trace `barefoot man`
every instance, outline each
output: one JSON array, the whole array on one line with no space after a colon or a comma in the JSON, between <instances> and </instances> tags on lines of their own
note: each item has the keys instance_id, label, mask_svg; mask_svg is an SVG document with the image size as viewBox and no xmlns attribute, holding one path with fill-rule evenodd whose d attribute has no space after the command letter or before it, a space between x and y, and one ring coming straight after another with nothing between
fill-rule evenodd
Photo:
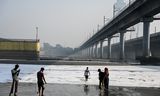
<instances>
[{"instance_id":1,"label":"barefoot man","mask_svg":"<svg viewBox=\"0 0 160 96\"><path fill-rule=\"evenodd\" d=\"M37 76L38 90L39 96L44 96L43 92L44 94L44 82L46 85L46 81L43 73L44 69L43 66L38 73L37 71Z\"/></svg>"},{"instance_id":2,"label":"barefoot man","mask_svg":"<svg viewBox=\"0 0 160 96\"><path fill-rule=\"evenodd\" d=\"M19 66L20 65L16 64L14 69L11 70L12 76L13 81L12 82L11 90L9 96L11 96L11 94L12 94L14 89L15 89L14 94L14 96L17 96L18 84L18 82L19 78L18 78L20 71L20 70L19 68L18 70Z\"/></svg>"}]
</instances>

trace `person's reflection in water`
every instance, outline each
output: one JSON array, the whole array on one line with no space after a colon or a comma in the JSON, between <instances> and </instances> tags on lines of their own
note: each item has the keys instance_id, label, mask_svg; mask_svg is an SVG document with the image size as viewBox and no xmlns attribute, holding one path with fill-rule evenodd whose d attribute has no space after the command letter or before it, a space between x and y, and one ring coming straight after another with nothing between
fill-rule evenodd
<instances>
[{"instance_id":1,"label":"person's reflection in water","mask_svg":"<svg viewBox=\"0 0 160 96\"><path fill-rule=\"evenodd\" d=\"M109 96L109 91L107 90L100 90L99 96Z\"/></svg>"},{"instance_id":2,"label":"person's reflection in water","mask_svg":"<svg viewBox=\"0 0 160 96\"><path fill-rule=\"evenodd\" d=\"M89 86L85 84L84 87L84 91L86 94L87 96L89 91Z\"/></svg>"},{"instance_id":3,"label":"person's reflection in water","mask_svg":"<svg viewBox=\"0 0 160 96\"><path fill-rule=\"evenodd\" d=\"M104 92L100 91L99 96L104 96Z\"/></svg>"},{"instance_id":4,"label":"person's reflection in water","mask_svg":"<svg viewBox=\"0 0 160 96\"><path fill-rule=\"evenodd\" d=\"M104 96L109 96L109 90L105 90L104 92Z\"/></svg>"}]
</instances>

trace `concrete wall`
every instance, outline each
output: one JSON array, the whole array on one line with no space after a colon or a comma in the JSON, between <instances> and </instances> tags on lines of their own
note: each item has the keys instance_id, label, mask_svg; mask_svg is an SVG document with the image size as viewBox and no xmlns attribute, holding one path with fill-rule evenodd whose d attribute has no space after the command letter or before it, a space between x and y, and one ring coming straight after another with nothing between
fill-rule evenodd
<instances>
[{"instance_id":1,"label":"concrete wall","mask_svg":"<svg viewBox=\"0 0 160 96\"><path fill-rule=\"evenodd\" d=\"M39 58L39 52L33 51L10 51L6 50L8 51L0 51L0 59L20 59L31 60L35 60Z\"/></svg>"},{"instance_id":2,"label":"concrete wall","mask_svg":"<svg viewBox=\"0 0 160 96\"><path fill-rule=\"evenodd\" d=\"M143 40L142 42L142 37L140 37L138 38L126 41L125 44L125 59L128 60L135 60L136 58L137 57L142 56L142 48L143 50L142 46ZM151 36L151 40L150 44L151 42L150 48L151 46L151 56L155 57L160 58L160 33L155 33L157 34L152 34ZM120 56L120 49L119 51L120 47L118 42L117 44L113 44L111 50L111 59L118 60L119 60ZM103 58L107 58L107 48L109 47L105 46L103 50Z\"/></svg>"},{"instance_id":3,"label":"concrete wall","mask_svg":"<svg viewBox=\"0 0 160 96\"><path fill-rule=\"evenodd\" d=\"M39 59L40 45L39 40L35 40L25 39L21 40L23 39L6 39L0 38L0 59Z\"/></svg>"}]
</instances>

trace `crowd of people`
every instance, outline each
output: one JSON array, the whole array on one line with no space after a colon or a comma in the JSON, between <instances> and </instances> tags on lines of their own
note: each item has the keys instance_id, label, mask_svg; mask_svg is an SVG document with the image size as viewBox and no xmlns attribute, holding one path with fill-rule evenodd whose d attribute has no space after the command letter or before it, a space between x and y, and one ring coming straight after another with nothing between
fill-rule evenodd
<instances>
[{"instance_id":1,"label":"crowd of people","mask_svg":"<svg viewBox=\"0 0 160 96\"><path fill-rule=\"evenodd\" d=\"M14 68L11 70L12 78L13 82L12 80L11 90L9 94L9 96L11 96L11 94L14 94L14 96L17 96L18 85L19 77L18 78L20 71L19 66L17 63ZM105 88L103 89L108 90L109 82L109 72L107 66L105 69L104 67L104 72L101 71L101 69L98 69L99 75L99 89ZM48 84L47 83L45 79L43 71L46 70L42 67L40 70L40 71L37 72L37 81L38 89L37 94L39 94L39 96L44 96L43 94L44 92L44 88L45 90L44 84ZM90 72L88 67L86 67L86 70L84 72L85 81L88 81L89 75L90 77Z\"/></svg>"}]
</instances>

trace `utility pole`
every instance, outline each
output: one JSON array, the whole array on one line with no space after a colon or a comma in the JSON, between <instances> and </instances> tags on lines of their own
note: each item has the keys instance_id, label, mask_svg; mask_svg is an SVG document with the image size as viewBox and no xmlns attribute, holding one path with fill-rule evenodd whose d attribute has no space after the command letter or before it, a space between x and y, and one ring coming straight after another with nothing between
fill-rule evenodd
<instances>
[{"instance_id":1,"label":"utility pole","mask_svg":"<svg viewBox=\"0 0 160 96\"><path fill-rule=\"evenodd\" d=\"M129 7L131 4L131 0L129 0Z\"/></svg>"},{"instance_id":2,"label":"utility pole","mask_svg":"<svg viewBox=\"0 0 160 96\"><path fill-rule=\"evenodd\" d=\"M139 24L137 24L137 31L136 38L138 38L139 30Z\"/></svg>"},{"instance_id":3,"label":"utility pole","mask_svg":"<svg viewBox=\"0 0 160 96\"><path fill-rule=\"evenodd\" d=\"M115 16L115 11L116 13L115 7L115 3L113 6L113 19Z\"/></svg>"},{"instance_id":4,"label":"utility pole","mask_svg":"<svg viewBox=\"0 0 160 96\"><path fill-rule=\"evenodd\" d=\"M155 25L155 34L157 30L157 29Z\"/></svg>"},{"instance_id":5,"label":"utility pole","mask_svg":"<svg viewBox=\"0 0 160 96\"><path fill-rule=\"evenodd\" d=\"M130 41L132 38L132 32L130 32Z\"/></svg>"},{"instance_id":6,"label":"utility pole","mask_svg":"<svg viewBox=\"0 0 160 96\"><path fill-rule=\"evenodd\" d=\"M38 41L38 27L36 27L36 41Z\"/></svg>"},{"instance_id":7,"label":"utility pole","mask_svg":"<svg viewBox=\"0 0 160 96\"><path fill-rule=\"evenodd\" d=\"M95 32L93 28L93 36Z\"/></svg>"},{"instance_id":8,"label":"utility pole","mask_svg":"<svg viewBox=\"0 0 160 96\"><path fill-rule=\"evenodd\" d=\"M104 27L105 25L106 17L104 15Z\"/></svg>"},{"instance_id":9,"label":"utility pole","mask_svg":"<svg viewBox=\"0 0 160 96\"><path fill-rule=\"evenodd\" d=\"M100 25L98 23L97 28L97 33L100 29Z\"/></svg>"},{"instance_id":10,"label":"utility pole","mask_svg":"<svg viewBox=\"0 0 160 96\"><path fill-rule=\"evenodd\" d=\"M104 25L105 27L106 21L107 23L110 19L105 17L105 15L103 19Z\"/></svg>"}]
</instances>

